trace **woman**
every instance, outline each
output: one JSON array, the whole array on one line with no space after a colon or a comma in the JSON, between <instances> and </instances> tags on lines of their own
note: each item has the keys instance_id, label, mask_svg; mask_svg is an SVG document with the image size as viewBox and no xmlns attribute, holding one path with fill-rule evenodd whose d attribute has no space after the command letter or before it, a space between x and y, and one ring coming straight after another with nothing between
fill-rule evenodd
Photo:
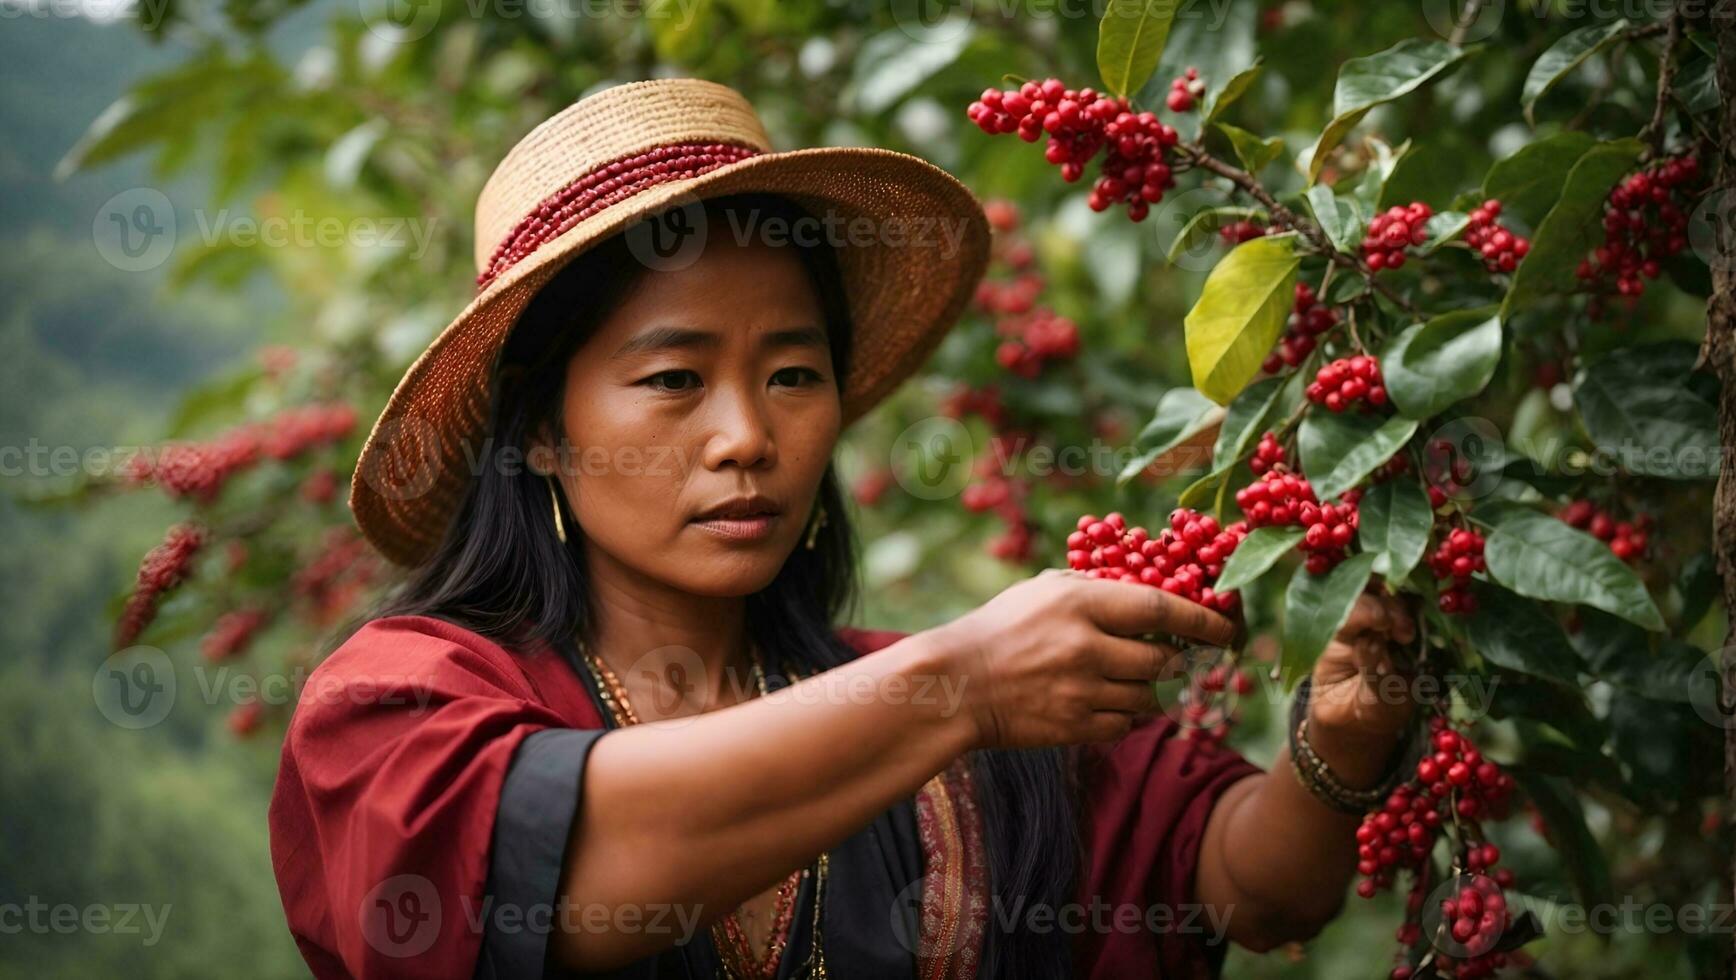
<instances>
[{"instance_id":1,"label":"woman","mask_svg":"<svg viewBox=\"0 0 1736 980\"><path fill-rule=\"evenodd\" d=\"M1151 682L1176 671L1176 648L1136 638L1155 634L1225 645L1234 627L1218 615L1156 589L1049 571L944 626L909 635L835 627L853 594L853 549L830 457L841 430L918 366L954 319L983 271L988 230L979 205L955 180L914 157L867 148L771 152L753 111L733 90L692 79L619 85L580 101L527 135L493 174L477 205L479 297L408 371L364 448L350 498L362 531L390 558L414 569L399 596L314 671L289 730L271 810L273 862L291 929L316 976L345 976L1189 976L1213 973L1229 939L1258 950L1315 933L1340 905L1353 862L1356 815L1394 770L1411 705L1376 697L1366 675L1386 672L1386 644L1412 638L1402 609L1366 596L1315 667L1301 734L1320 764L1262 772L1230 752L1200 748L1158 711Z\"/></svg>"}]
</instances>

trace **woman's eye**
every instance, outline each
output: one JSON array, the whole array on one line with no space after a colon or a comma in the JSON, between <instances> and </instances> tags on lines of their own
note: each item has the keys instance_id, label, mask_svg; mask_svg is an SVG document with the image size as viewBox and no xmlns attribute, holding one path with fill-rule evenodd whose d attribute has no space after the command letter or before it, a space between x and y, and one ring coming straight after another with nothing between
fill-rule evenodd
<instances>
[{"instance_id":1,"label":"woman's eye","mask_svg":"<svg viewBox=\"0 0 1736 980\"><path fill-rule=\"evenodd\" d=\"M800 386L821 381L822 377L818 371L807 367L790 367L778 370L772 377L774 383L792 386Z\"/></svg>"},{"instance_id":2,"label":"woman's eye","mask_svg":"<svg viewBox=\"0 0 1736 980\"><path fill-rule=\"evenodd\" d=\"M657 390L674 392L687 390L698 385L699 381L697 373L690 370L667 370L653 375L640 382Z\"/></svg>"}]
</instances>

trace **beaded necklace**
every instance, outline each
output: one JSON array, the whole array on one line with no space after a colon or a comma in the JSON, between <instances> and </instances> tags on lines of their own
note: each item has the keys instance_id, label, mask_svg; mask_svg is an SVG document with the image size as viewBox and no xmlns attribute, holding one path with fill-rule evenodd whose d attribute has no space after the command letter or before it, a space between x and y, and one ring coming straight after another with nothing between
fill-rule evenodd
<instances>
[{"instance_id":1,"label":"beaded necklace","mask_svg":"<svg viewBox=\"0 0 1736 980\"><path fill-rule=\"evenodd\" d=\"M712 941L718 951L726 980L774 980L787 942L795 906L795 898L801 882L810 875L809 868L803 868L793 873L779 884L775 897L775 909L770 943L763 957L756 956L739 916L739 909L733 909L710 927ZM580 652L600 695L618 726L624 727L641 721L629 702L624 685L608 664L581 643ZM808 956L796 976L824 980L828 976L823 956L820 911L829 863L827 854L822 852L816 862L811 938ZM753 662L751 674L761 697L769 693L762 662L757 647L752 650Z\"/></svg>"}]
</instances>

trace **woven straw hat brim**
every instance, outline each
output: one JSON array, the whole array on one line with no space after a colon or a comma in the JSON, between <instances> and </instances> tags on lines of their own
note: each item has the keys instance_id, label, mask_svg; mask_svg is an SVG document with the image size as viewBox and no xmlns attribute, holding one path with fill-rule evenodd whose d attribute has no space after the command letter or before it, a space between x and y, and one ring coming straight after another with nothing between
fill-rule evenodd
<instances>
[{"instance_id":1,"label":"woven straw hat brim","mask_svg":"<svg viewBox=\"0 0 1736 980\"><path fill-rule=\"evenodd\" d=\"M875 233L845 241L836 251L853 323L852 362L841 393L844 425L855 421L922 365L963 311L988 263L990 233L981 204L959 180L919 157L885 149L821 147L759 154L694 177L657 185L574 225L495 278L409 367L368 436L353 477L349 504L363 535L393 563L414 567L427 559L441 540L475 468L486 463L482 447L488 421L491 373L508 332L537 291L569 261L647 215L702 199L743 192L783 194L816 213L870 219ZM878 231L931 221L922 243Z\"/></svg>"}]
</instances>

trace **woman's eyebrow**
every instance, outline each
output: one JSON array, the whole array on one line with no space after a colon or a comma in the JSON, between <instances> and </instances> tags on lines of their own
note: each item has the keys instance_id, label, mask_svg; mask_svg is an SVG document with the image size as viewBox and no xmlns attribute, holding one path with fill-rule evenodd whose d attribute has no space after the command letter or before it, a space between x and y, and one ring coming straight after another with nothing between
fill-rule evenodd
<instances>
[{"instance_id":1,"label":"woman's eyebrow","mask_svg":"<svg viewBox=\"0 0 1736 980\"><path fill-rule=\"evenodd\" d=\"M829 346L829 339L823 331L812 325L803 327L771 331L762 336L760 343L762 348L797 347L811 347L823 350Z\"/></svg>"},{"instance_id":2,"label":"woman's eyebrow","mask_svg":"<svg viewBox=\"0 0 1736 980\"><path fill-rule=\"evenodd\" d=\"M670 326L665 326L646 330L628 340L611 355L611 359L622 359L648 353L674 349L718 346L721 340L717 334L701 330Z\"/></svg>"}]
</instances>

